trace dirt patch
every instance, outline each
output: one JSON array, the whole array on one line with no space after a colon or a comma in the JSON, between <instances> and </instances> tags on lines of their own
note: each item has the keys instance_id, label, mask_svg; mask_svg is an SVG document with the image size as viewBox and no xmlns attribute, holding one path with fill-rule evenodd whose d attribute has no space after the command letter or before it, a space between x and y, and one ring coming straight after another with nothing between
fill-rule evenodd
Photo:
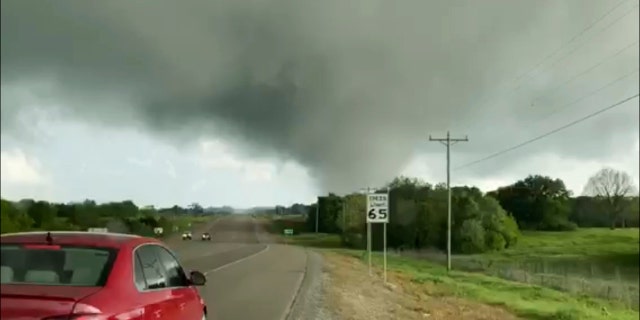
<instances>
[{"instance_id":1,"label":"dirt patch","mask_svg":"<svg viewBox=\"0 0 640 320\"><path fill-rule=\"evenodd\" d=\"M490 306L447 295L447 289L434 284L418 284L411 281L410 277L398 272L388 272L388 285L382 281L381 270L375 270L373 277L368 276L368 267L358 259L332 252L323 251L324 261L323 280L325 284L325 295L328 306L340 319L351 320L367 320L378 319L382 320L397 319L405 320L424 319L463 319L480 320L519 319L505 310L495 306Z\"/></svg>"}]
</instances>

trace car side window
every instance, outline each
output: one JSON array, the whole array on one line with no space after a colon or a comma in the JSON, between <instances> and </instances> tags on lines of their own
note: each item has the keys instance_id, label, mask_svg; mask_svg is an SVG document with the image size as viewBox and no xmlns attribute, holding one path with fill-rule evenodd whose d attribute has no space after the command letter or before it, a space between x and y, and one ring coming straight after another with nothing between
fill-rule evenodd
<instances>
[{"instance_id":1,"label":"car side window","mask_svg":"<svg viewBox=\"0 0 640 320\"><path fill-rule=\"evenodd\" d=\"M147 287L147 285L142 266L142 264L139 258L137 252L134 256L134 280L135 284L139 291L140 290L145 290Z\"/></svg>"},{"instance_id":2,"label":"car side window","mask_svg":"<svg viewBox=\"0 0 640 320\"><path fill-rule=\"evenodd\" d=\"M156 252L157 245L143 245L136 250L136 254L140 262L143 274L146 281L146 289L149 290L163 288L167 287L168 280L167 275Z\"/></svg>"},{"instance_id":3,"label":"car side window","mask_svg":"<svg viewBox=\"0 0 640 320\"><path fill-rule=\"evenodd\" d=\"M162 265L166 271L167 275L167 287L180 287L189 286L187 278L183 269L176 258L170 251L163 247L159 246L155 246L156 251Z\"/></svg>"}]
</instances>

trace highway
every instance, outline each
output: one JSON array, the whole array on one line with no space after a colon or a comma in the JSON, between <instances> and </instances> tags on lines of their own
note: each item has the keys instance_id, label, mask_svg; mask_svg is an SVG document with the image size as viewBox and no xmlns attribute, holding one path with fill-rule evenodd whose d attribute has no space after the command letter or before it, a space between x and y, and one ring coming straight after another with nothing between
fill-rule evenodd
<instances>
[{"instance_id":1,"label":"highway","mask_svg":"<svg viewBox=\"0 0 640 320\"><path fill-rule=\"evenodd\" d=\"M269 234L251 216L226 216L217 220L202 230L197 230L193 235L193 240L182 241L176 238L169 242L186 269L203 271L207 276L207 284L199 289L207 304L209 320L234 320L238 319L249 320L286 320L304 278L307 262L307 253L302 248L277 244L270 240ZM211 241L200 241L200 234L208 229L212 236Z\"/></svg>"}]
</instances>

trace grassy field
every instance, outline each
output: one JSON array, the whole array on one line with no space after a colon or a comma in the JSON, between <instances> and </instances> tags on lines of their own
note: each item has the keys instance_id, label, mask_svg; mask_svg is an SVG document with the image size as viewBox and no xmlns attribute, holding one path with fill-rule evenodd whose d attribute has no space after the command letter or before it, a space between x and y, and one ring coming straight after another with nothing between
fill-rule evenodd
<instances>
[{"instance_id":1,"label":"grassy field","mask_svg":"<svg viewBox=\"0 0 640 320\"><path fill-rule=\"evenodd\" d=\"M196 228L200 225L215 218L212 214L211 216L179 216L171 217L170 219L172 223L177 229L176 231L179 232L189 230Z\"/></svg>"},{"instance_id":2,"label":"grassy field","mask_svg":"<svg viewBox=\"0 0 640 320\"><path fill-rule=\"evenodd\" d=\"M389 258L390 268L408 274L413 281L436 283L446 293L470 298L490 304L503 305L517 314L532 319L638 319L639 297L639 271L640 233L638 229L587 229L570 232L524 232L517 245L504 251L474 255L456 255L452 257L454 272L447 274L443 267L447 257L438 251L390 251ZM285 239L288 243L321 248L340 248L340 235L297 233ZM282 235L282 229L304 230L303 220L295 219L272 220L272 232ZM364 252L342 249L333 249L338 252L364 258Z\"/></svg>"},{"instance_id":3,"label":"grassy field","mask_svg":"<svg viewBox=\"0 0 640 320\"><path fill-rule=\"evenodd\" d=\"M460 270L480 272L505 279L557 289L577 294L617 301L637 310L639 306L639 267L640 237L638 229L581 229L573 232L524 232L517 246L501 252L472 255L459 255L452 258L453 267ZM406 257L419 258L442 264L446 262L446 256L439 252L417 251L407 252L398 253Z\"/></svg>"},{"instance_id":4,"label":"grassy field","mask_svg":"<svg viewBox=\"0 0 640 320\"><path fill-rule=\"evenodd\" d=\"M598 319L637 319L640 315L637 311L629 308L622 303L618 302L565 292L538 285L519 283L480 273L460 271L447 272L445 268L439 264L420 259L390 255L388 259L388 267L390 272L397 272L409 281L420 284L424 284L424 289L429 296L452 296L479 301L491 305L501 306L519 316L529 319L555 319L559 320ZM339 253L356 257L366 263L366 254L361 251L342 249L329 249ZM378 269L382 264L382 256L376 252L373 257L373 263Z\"/></svg>"}]
</instances>

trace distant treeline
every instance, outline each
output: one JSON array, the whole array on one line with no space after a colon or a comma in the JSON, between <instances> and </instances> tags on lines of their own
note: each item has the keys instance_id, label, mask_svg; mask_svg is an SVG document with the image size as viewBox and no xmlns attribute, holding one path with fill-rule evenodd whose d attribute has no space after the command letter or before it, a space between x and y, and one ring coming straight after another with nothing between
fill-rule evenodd
<instances>
[{"instance_id":1,"label":"distant treeline","mask_svg":"<svg viewBox=\"0 0 640 320\"><path fill-rule=\"evenodd\" d=\"M603 169L591 178L584 190L592 195L573 197L562 180L538 175L531 175L515 183L484 194L477 187L452 187L452 249L459 253L476 253L506 249L517 242L521 230L570 231L582 227L600 227L615 228L638 227L640 222L639 199L626 174L610 169ZM376 192L390 192L390 221L388 225L388 245L394 248L405 249L446 248L447 204L447 190L444 184L433 185L413 178L400 177ZM365 194L352 194L342 197L332 194L318 198L318 232L342 234L343 245L362 248L365 244L366 228L365 220L366 200ZM274 213L285 214L306 213L306 222L292 223L288 226L301 231L314 232L316 223L316 204L306 205L297 204L289 208L278 207ZM373 224L373 247L379 250L382 246L382 225Z\"/></svg>"},{"instance_id":2,"label":"distant treeline","mask_svg":"<svg viewBox=\"0 0 640 320\"><path fill-rule=\"evenodd\" d=\"M87 200L77 203L52 203L45 201L37 201L30 199L25 199L15 202L1 199L1 232L4 233L37 230L62 230L85 231L89 228L106 228L114 232L133 233L148 236L153 235L154 228L160 227L168 233L172 231L178 226L176 222L180 217L216 214L230 214L231 210L226 211L221 209L205 209L195 203L186 208L178 206L157 209L150 206L140 208L131 201L112 202L99 204L92 200Z\"/></svg>"}]
</instances>

